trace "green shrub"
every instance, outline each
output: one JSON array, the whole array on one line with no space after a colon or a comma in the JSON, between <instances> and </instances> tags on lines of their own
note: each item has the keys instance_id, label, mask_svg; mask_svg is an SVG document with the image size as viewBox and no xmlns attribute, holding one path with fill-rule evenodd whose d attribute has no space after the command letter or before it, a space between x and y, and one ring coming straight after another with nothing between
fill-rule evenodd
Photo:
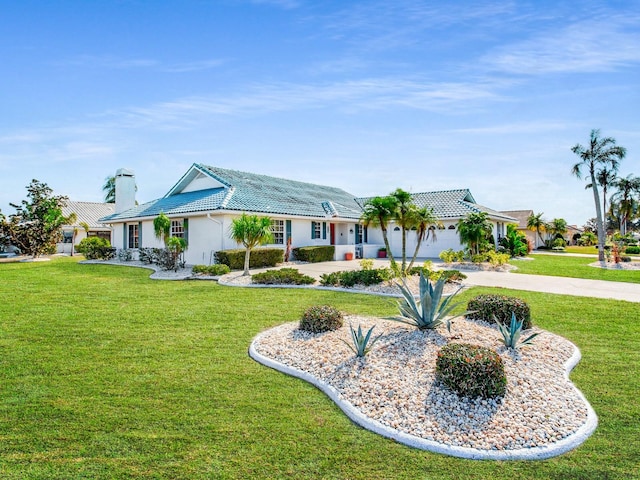
<instances>
[{"instance_id":1,"label":"green shrub","mask_svg":"<svg viewBox=\"0 0 640 480\"><path fill-rule=\"evenodd\" d=\"M192 268L192 273L197 274L203 274L211 276L220 276L230 272L230 268L224 264L214 264L212 265L194 265Z\"/></svg>"},{"instance_id":2,"label":"green shrub","mask_svg":"<svg viewBox=\"0 0 640 480\"><path fill-rule=\"evenodd\" d=\"M467 278L466 275L457 270L432 270L428 268L422 267L413 267L407 271L407 275L411 276L423 274L433 281L436 281L444 277L447 282L458 282L463 280Z\"/></svg>"},{"instance_id":3,"label":"green shrub","mask_svg":"<svg viewBox=\"0 0 640 480\"><path fill-rule=\"evenodd\" d=\"M334 259L335 251L335 247L331 245L327 246L315 246L297 247L292 250L294 258L297 260L313 263L328 261L332 261Z\"/></svg>"},{"instance_id":4,"label":"green shrub","mask_svg":"<svg viewBox=\"0 0 640 480\"><path fill-rule=\"evenodd\" d=\"M359 263L362 270L371 270L373 269L374 261L371 259L361 259Z\"/></svg>"},{"instance_id":5,"label":"green shrub","mask_svg":"<svg viewBox=\"0 0 640 480\"><path fill-rule=\"evenodd\" d=\"M624 252L625 254L630 255L636 255L640 254L640 247L638 246L627 246Z\"/></svg>"},{"instance_id":6,"label":"green shrub","mask_svg":"<svg viewBox=\"0 0 640 480\"><path fill-rule=\"evenodd\" d=\"M438 353L436 364L436 377L447 387L461 396L473 398L494 398L504 395L507 381L503 363L501 357L494 351L488 348L468 344L452 343L442 347Z\"/></svg>"},{"instance_id":7,"label":"green shrub","mask_svg":"<svg viewBox=\"0 0 640 480\"><path fill-rule=\"evenodd\" d=\"M523 300L516 297L511 297L502 295L488 294L483 294L475 297L468 302L467 310L472 313L467 314L467 318L483 320L487 322L497 322L508 325L511 319L512 313L516 315L517 320L522 321L524 330L532 327L530 308L528 304Z\"/></svg>"},{"instance_id":8,"label":"green shrub","mask_svg":"<svg viewBox=\"0 0 640 480\"><path fill-rule=\"evenodd\" d=\"M75 248L76 251L84 255L86 259L95 259L108 260L114 258L116 253L116 249L111 247L110 242L103 238L93 236L82 239L79 244Z\"/></svg>"},{"instance_id":9,"label":"green shrub","mask_svg":"<svg viewBox=\"0 0 640 480\"><path fill-rule=\"evenodd\" d=\"M381 269L342 271L329 273L321 275L320 280L321 285L326 286L339 286L347 288L352 287L357 284L361 284L366 286L379 284L392 278L392 274L391 269L383 268Z\"/></svg>"},{"instance_id":10,"label":"green shrub","mask_svg":"<svg viewBox=\"0 0 640 480\"><path fill-rule=\"evenodd\" d=\"M440 252L439 257L442 261L446 263L461 262L464 260L464 251L457 251L457 252L452 249L449 249L444 251Z\"/></svg>"},{"instance_id":11,"label":"green shrub","mask_svg":"<svg viewBox=\"0 0 640 480\"><path fill-rule=\"evenodd\" d=\"M270 270L252 275L252 282L258 284L287 285L298 285L313 284L316 279L301 273L296 269L292 268L284 268L276 270Z\"/></svg>"},{"instance_id":12,"label":"green shrub","mask_svg":"<svg viewBox=\"0 0 640 480\"><path fill-rule=\"evenodd\" d=\"M299 325L299 329L313 333L318 333L336 330L343 326L343 317L342 313L332 306L326 305L316 305L308 308L304 313Z\"/></svg>"},{"instance_id":13,"label":"green shrub","mask_svg":"<svg viewBox=\"0 0 640 480\"><path fill-rule=\"evenodd\" d=\"M283 262L284 256L284 250L277 248L260 248L251 251L249 268L274 267L279 263ZM244 269L245 249L232 249L228 250L220 250L215 253L215 259L217 264L224 264L233 270L239 270Z\"/></svg>"},{"instance_id":14,"label":"green shrub","mask_svg":"<svg viewBox=\"0 0 640 480\"><path fill-rule=\"evenodd\" d=\"M620 259L623 262L627 263L632 261L632 258L628 256L621 256Z\"/></svg>"}]
</instances>

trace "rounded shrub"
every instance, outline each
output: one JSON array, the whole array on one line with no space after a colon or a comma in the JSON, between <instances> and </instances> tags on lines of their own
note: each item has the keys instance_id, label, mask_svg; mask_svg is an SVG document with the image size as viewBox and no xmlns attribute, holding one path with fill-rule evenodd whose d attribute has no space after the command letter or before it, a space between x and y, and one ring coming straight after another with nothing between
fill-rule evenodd
<instances>
[{"instance_id":1,"label":"rounded shrub","mask_svg":"<svg viewBox=\"0 0 640 480\"><path fill-rule=\"evenodd\" d=\"M475 296L467 303L467 310L471 312L466 317L470 319L484 320L491 323L495 321L508 325L511 320L512 313L515 313L517 321L523 321L523 329L527 330L532 327L530 308L528 304L520 298L501 295L489 294Z\"/></svg>"},{"instance_id":2,"label":"rounded shrub","mask_svg":"<svg viewBox=\"0 0 640 480\"><path fill-rule=\"evenodd\" d=\"M304 313L300 322L299 329L313 333L317 333L331 331L339 329L343 324L343 316L341 312L332 306L326 305L310 306Z\"/></svg>"},{"instance_id":3,"label":"rounded shrub","mask_svg":"<svg viewBox=\"0 0 640 480\"><path fill-rule=\"evenodd\" d=\"M448 388L460 396L475 398L479 397L486 398L494 398L504 395L507 381L503 363L501 357L494 351L488 348L468 344L452 343L446 345L440 349L436 362L436 377Z\"/></svg>"}]
</instances>

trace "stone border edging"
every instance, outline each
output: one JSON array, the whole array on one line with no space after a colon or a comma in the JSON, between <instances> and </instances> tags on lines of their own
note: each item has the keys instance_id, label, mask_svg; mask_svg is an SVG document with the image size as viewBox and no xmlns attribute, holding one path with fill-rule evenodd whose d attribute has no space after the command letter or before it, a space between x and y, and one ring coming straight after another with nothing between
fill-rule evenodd
<instances>
[{"instance_id":1,"label":"stone border edging","mask_svg":"<svg viewBox=\"0 0 640 480\"><path fill-rule=\"evenodd\" d=\"M338 390L308 373L289 366L264 356L255 350L255 343L262 336L261 332L253 340L249 348L249 356L257 362L286 374L306 381L325 393L354 423L368 430L411 447L461 458L477 460L541 460L550 458L560 455L576 448L584 442L596 429L598 422L597 415L582 393L569 379L569 374L578 363L581 358L580 350L573 344L574 354L565 364L565 376L586 406L587 410L587 420L575 433L557 442L546 446L512 450L508 451L486 450L464 447L452 446L414 436L389 427L365 415L346 400L341 399Z\"/></svg>"}]
</instances>

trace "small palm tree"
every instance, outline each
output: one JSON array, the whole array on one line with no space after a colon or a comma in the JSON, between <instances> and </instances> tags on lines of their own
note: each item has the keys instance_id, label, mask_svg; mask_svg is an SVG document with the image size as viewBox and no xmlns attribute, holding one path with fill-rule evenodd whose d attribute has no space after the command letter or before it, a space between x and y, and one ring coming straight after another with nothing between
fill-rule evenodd
<instances>
[{"instance_id":1,"label":"small palm tree","mask_svg":"<svg viewBox=\"0 0 640 480\"><path fill-rule=\"evenodd\" d=\"M389 257L392 269L397 271L397 266L389 245L388 236L388 224L394 217L397 206L397 201L394 197L388 196L384 197L378 196L369 200L364 206L360 221L367 227L371 226L376 227L380 227L387 253Z\"/></svg>"},{"instance_id":2,"label":"small palm tree","mask_svg":"<svg viewBox=\"0 0 640 480\"><path fill-rule=\"evenodd\" d=\"M567 231L567 223L565 219L559 218L554 218L553 220L545 225L545 229L551 237L551 241L555 240L554 239L562 237L564 240L564 235Z\"/></svg>"},{"instance_id":3,"label":"small palm tree","mask_svg":"<svg viewBox=\"0 0 640 480\"><path fill-rule=\"evenodd\" d=\"M618 203L618 211L620 215L620 231L621 235L625 235L627 232L627 223L629 219L631 219L637 207L637 202L633 195L635 193L640 193L640 177L635 177L629 175L625 178L618 178L614 184L618 190L612 197L612 201Z\"/></svg>"},{"instance_id":4,"label":"small palm tree","mask_svg":"<svg viewBox=\"0 0 640 480\"><path fill-rule=\"evenodd\" d=\"M486 239L491 235L493 228L489 220L487 212L481 212L477 213L471 213L457 223L457 229L461 242L467 245L472 255L481 253L482 246L486 243Z\"/></svg>"},{"instance_id":5,"label":"small palm tree","mask_svg":"<svg viewBox=\"0 0 640 480\"><path fill-rule=\"evenodd\" d=\"M256 215L248 215L243 212L241 216L232 220L230 235L232 239L238 243L243 245L246 249L243 275L249 275L249 271L250 253L256 246L263 245L272 241L273 237L273 233L271 227L271 219L267 217L259 217Z\"/></svg>"},{"instance_id":6,"label":"small palm tree","mask_svg":"<svg viewBox=\"0 0 640 480\"><path fill-rule=\"evenodd\" d=\"M590 134L590 140L587 148L578 143L571 149L573 153L579 156L581 160L573 166L571 171L579 180L582 176L582 169L585 168L589 171L589 178L593 193L596 210L596 217L597 227L599 260L604 261L605 230L598 189L598 184L596 176L598 167L617 171L619 163L626 155L626 148L616 145L615 139L611 137L600 138L600 130L594 128Z\"/></svg>"},{"instance_id":7,"label":"small palm tree","mask_svg":"<svg viewBox=\"0 0 640 480\"><path fill-rule=\"evenodd\" d=\"M415 207L410 212L412 228L416 227L417 243L412 258L406 271L410 271L417 257L421 244L428 239L431 234L433 234L433 239L436 240L435 230L431 231L431 227L439 225L438 218L434 215L433 210L426 207L420 208Z\"/></svg>"},{"instance_id":8,"label":"small palm tree","mask_svg":"<svg viewBox=\"0 0 640 480\"><path fill-rule=\"evenodd\" d=\"M159 215L153 220L154 229L154 233L156 237L164 243L165 247L168 245L168 241L170 237L171 225L171 220L161 211Z\"/></svg>"},{"instance_id":9,"label":"small palm tree","mask_svg":"<svg viewBox=\"0 0 640 480\"><path fill-rule=\"evenodd\" d=\"M527 228L532 231L535 231L537 235L537 239L538 239L544 243L541 234L544 230L546 223L543 217L543 212L535 214L533 212L527 219ZM537 246L537 240L536 243Z\"/></svg>"}]
</instances>

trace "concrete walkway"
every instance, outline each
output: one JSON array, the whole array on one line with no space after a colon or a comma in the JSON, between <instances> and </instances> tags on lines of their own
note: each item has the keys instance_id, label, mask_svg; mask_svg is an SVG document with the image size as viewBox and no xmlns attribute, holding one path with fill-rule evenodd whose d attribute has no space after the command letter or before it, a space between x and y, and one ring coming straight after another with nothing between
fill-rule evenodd
<instances>
[{"instance_id":1,"label":"concrete walkway","mask_svg":"<svg viewBox=\"0 0 640 480\"><path fill-rule=\"evenodd\" d=\"M548 276L521 274L509 272L475 271L461 270L467 277L463 284L470 286L498 287L521 290L577 296L623 300L633 302L640 302L640 284ZM300 272L318 279L324 273L346 270L355 270L360 268L360 263L356 260L350 261L339 261L294 265ZM389 267L389 261L385 259L374 259L374 268ZM424 259L420 259L415 265L422 265ZM433 261L434 266L438 266L439 261ZM252 274L257 272L252 269Z\"/></svg>"}]
</instances>

